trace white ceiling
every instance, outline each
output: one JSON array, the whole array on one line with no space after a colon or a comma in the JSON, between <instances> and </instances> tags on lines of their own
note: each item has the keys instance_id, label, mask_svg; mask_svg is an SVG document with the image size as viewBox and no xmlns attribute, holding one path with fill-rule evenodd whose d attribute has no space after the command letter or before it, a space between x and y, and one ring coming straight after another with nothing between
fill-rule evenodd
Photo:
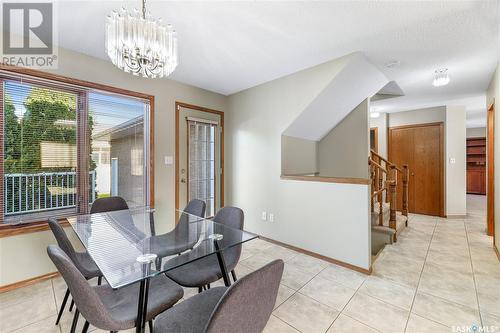
<instances>
[{"instance_id":1,"label":"white ceiling","mask_svg":"<svg viewBox=\"0 0 500 333\"><path fill-rule=\"evenodd\" d=\"M478 96L483 96L499 58L499 1L417 1L413 2L297 1L274 2L260 1L204 1L194 2L172 1L148 1L148 7L153 15L173 24L178 33L180 49L180 65L171 77L175 80L228 95L320 63L357 51L363 52L372 63L379 67L390 80L396 80L407 96L374 102L381 112L393 112L428 105L438 105L451 100L476 100L476 104L467 105L468 112L484 112L484 105L477 105ZM64 47L104 59L104 19L107 14L125 4L129 8L140 7L140 1L58 1L59 44ZM449 68L451 81L448 86L436 88L431 85L434 69ZM394 68L386 68L384 64L397 59L401 64Z\"/></svg>"}]
</instances>

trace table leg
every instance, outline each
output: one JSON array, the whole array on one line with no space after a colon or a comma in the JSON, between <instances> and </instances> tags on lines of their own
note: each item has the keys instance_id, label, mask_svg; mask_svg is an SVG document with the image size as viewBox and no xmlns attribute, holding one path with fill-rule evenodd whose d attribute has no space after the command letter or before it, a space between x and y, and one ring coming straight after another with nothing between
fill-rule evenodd
<instances>
[{"instance_id":1,"label":"table leg","mask_svg":"<svg viewBox=\"0 0 500 333\"><path fill-rule=\"evenodd\" d=\"M145 285L145 281L143 279L140 283L139 297L138 304L138 310L136 320L136 333L142 333L143 331L142 321L143 317L144 303Z\"/></svg>"},{"instance_id":2,"label":"table leg","mask_svg":"<svg viewBox=\"0 0 500 333\"><path fill-rule=\"evenodd\" d=\"M148 298L149 291L150 279L146 279L145 286L144 302L143 309L143 314L142 321L141 323L143 332L145 332L146 326L147 316Z\"/></svg>"},{"instance_id":3,"label":"table leg","mask_svg":"<svg viewBox=\"0 0 500 333\"><path fill-rule=\"evenodd\" d=\"M217 251L217 253L216 253L218 261L221 271L225 286L228 287L231 285L231 284L227 270L227 266L226 266L224 257L222 251L219 251L219 247L217 241L214 241L215 247Z\"/></svg>"}]
</instances>

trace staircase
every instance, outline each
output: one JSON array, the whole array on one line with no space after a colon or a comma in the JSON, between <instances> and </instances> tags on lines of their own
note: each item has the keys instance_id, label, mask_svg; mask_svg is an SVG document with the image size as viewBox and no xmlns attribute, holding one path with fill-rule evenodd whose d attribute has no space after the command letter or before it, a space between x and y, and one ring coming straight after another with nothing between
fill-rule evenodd
<instances>
[{"instance_id":1,"label":"staircase","mask_svg":"<svg viewBox=\"0 0 500 333\"><path fill-rule=\"evenodd\" d=\"M384 158L371 149L369 164L371 179L371 217L372 239L372 254L375 255L387 244L391 244L397 241L398 236L401 232L408 224L408 190L409 170L407 164L400 167ZM403 183L398 188L398 181Z\"/></svg>"}]
</instances>

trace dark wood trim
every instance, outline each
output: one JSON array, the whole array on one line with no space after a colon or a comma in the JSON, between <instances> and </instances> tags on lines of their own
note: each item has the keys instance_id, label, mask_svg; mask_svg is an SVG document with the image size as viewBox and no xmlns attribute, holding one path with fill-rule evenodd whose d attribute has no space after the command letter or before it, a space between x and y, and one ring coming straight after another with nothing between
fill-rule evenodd
<instances>
[{"instance_id":1,"label":"dark wood trim","mask_svg":"<svg viewBox=\"0 0 500 333\"><path fill-rule=\"evenodd\" d=\"M415 128L422 127L439 126L440 134L440 157L441 155L440 164L440 187L441 191L440 200L440 217L446 217L445 206L445 197L446 193L444 176L445 160L444 134L444 122L433 122L431 123L426 123L406 125L389 127L387 136L388 142L388 160L392 160L391 157L391 143L390 145L391 132L392 130L401 129Z\"/></svg>"},{"instance_id":2,"label":"dark wood trim","mask_svg":"<svg viewBox=\"0 0 500 333\"><path fill-rule=\"evenodd\" d=\"M372 272L372 267L366 269L344 262L336 259L321 255L317 253L307 250L291 245L278 241L262 236L258 237L262 239L269 242L289 249L298 252L332 263L364 274L370 275Z\"/></svg>"},{"instance_id":3,"label":"dark wood trim","mask_svg":"<svg viewBox=\"0 0 500 333\"><path fill-rule=\"evenodd\" d=\"M179 115L181 107L204 112L220 115L221 119L220 126L221 126L220 141L221 141L220 154L220 166L222 170L220 176L221 181L220 198L221 204L219 205L223 208L225 199L224 184L225 167L224 160L224 112L195 105L176 101L175 104L175 208L176 210L180 209L179 204L179 157L179 127L180 115ZM176 211L176 220L178 220L178 214Z\"/></svg>"},{"instance_id":4,"label":"dark wood trim","mask_svg":"<svg viewBox=\"0 0 500 333\"><path fill-rule=\"evenodd\" d=\"M374 133L374 148L376 149L373 149L377 154L379 150L378 147L378 127L371 127L370 130L370 139L371 137L371 131L375 132Z\"/></svg>"},{"instance_id":5,"label":"dark wood trim","mask_svg":"<svg viewBox=\"0 0 500 333\"><path fill-rule=\"evenodd\" d=\"M48 225L47 220L42 220L40 221L35 221L27 223L18 224L18 225L5 224L0 224L0 238L30 233L48 230L50 229ZM64 218L59 220L60 225L64 227L70 226L68 220Z\"/></svg>"},{"instance_id":6,"label":"dark wood trim","mask_svg":"<svg viewBox=\"0 0 500 333\"><path fill-rule=\"evenodd\" d=\"M494 128L495 108L495 104L492 104L487 112L487 138L486 142L487 146L487 212L487 234L493 237L494 246L498 254L495 244L495 239L494 222L495 218L494 205L494 177L495 179L494 170L494 143L495 137Z\"/></svg>"},{"instance_id":7,"label":"dark wood trim","mask_svg":"<svg viewBox=\"0 0 500 333\"><path fill-rule=\"evenodd\" d=\"M58 272L54 272L50 273L39 276L21 281L6 285L2 286L0 286L0 294L6 292L16 289L29 286L40 282L54 278L59 276L61 274Z\"/></svg>"},{"instance_id":8,"label":"dark wood trim","mask_svg":"<svg viewBox=\"0 0 500 333\"><path fill-rule=\"evenodd\" d=\"M358 178L349 178L329 177L311 176L289 175L281 175L279 179L286 180L304 181L315 182L340 183L345 184L370 185L370 179Z\"/></svg>"},{"instance_id":9,"label":"dark wood trim","mask_svg":"<svg viewBox=\"0 0 500 333\"><path fill-rule=\"evenodd\" d=\"M142 93L98 83L72 78L60 75L38 70L2 64L0 62L0 71L3 71L15 74L24 75L57 82L75 86L89 88L134 97L148 100L153 95Z\"/></svg>"},{"instance_id":10,"label":"dark wood trim","mask_svg":"<svg viewBox=\"0 0 500 333\"><path fill-rule=\"evenodd\" d=\"M142 99L149 101L150 107L150 156L149 160L150 166L150 206L154 207L154 141L154 104L155 100L153 95L142 93L120 88L59 75L38 70L8 65L0 64L0 77L2 72L22 76L26 76L26 80L31 80L37 84L41 84L35 80L38 79L47 80L47 85L58 83L75 87L75 92L79 93L83 93L83 89L76 88L86 88ZM3 223L3 213L0 218L0 237L6 237L19 234L48 230L48 226L45 220L28 223L17 226ZM0 182L1 197L3 195L2 182ZM0 176L3 176L3 166L0 171ZM3 104L0 110L3 118ZM0 100L3 101L3 96L1 96ZM3 143L0 148L3 149ZM0 82L3 82L1 78Z\"/></svg>"}]
</instances>

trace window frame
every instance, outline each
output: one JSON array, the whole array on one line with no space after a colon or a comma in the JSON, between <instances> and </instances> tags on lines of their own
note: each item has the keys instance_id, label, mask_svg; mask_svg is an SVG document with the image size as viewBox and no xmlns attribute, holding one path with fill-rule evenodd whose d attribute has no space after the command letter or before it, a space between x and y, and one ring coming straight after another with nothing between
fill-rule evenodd
<instances>
[{"instance_id":1,"label":"window frame","mask_svg":"<svg viewBox=\"0 0 500 333\"><path fill-rule=\"evenodd\" d=\"M3 80L9 80L14 81L18 80L30 84L30 83L49 88L51 87L79 94L77 106L77 118L86 117L88 113L88 94L92 91L115 94L144 100L149 102L149 111L148 115L149 131L148 150L147 154L149 161L148 169L149 183L149 206L154 209L154 156L154 113L155 107L154 103L155 99L153 95L143 93L83 80L68 77L32 69L0 64L0 82L3 86L0 90L0 127L4 129ZM46 230L48 226L46 219L37 220L32 222L19 224L5 223L4 218L4 184L3 180L4 174L3 164L4 148L4 135L0 135L0 181L0 216L0 238L15 235ZM88 150L77 148L77 165L86 165L90 157L87 153ZM88 183L88 175L77 168L79 187L84 181ZM77 205L77 214L84 214L88 212L88 205ZM86 129L86 121L78 123L83 124L82 129L78 124L78 133ZM59 220L63 226L68 225L67 219L63 218ZM86 195L84 193L79 199L84 199ZM82 137L77 137L78 142Z\"/></svg>"}]
</instances>

